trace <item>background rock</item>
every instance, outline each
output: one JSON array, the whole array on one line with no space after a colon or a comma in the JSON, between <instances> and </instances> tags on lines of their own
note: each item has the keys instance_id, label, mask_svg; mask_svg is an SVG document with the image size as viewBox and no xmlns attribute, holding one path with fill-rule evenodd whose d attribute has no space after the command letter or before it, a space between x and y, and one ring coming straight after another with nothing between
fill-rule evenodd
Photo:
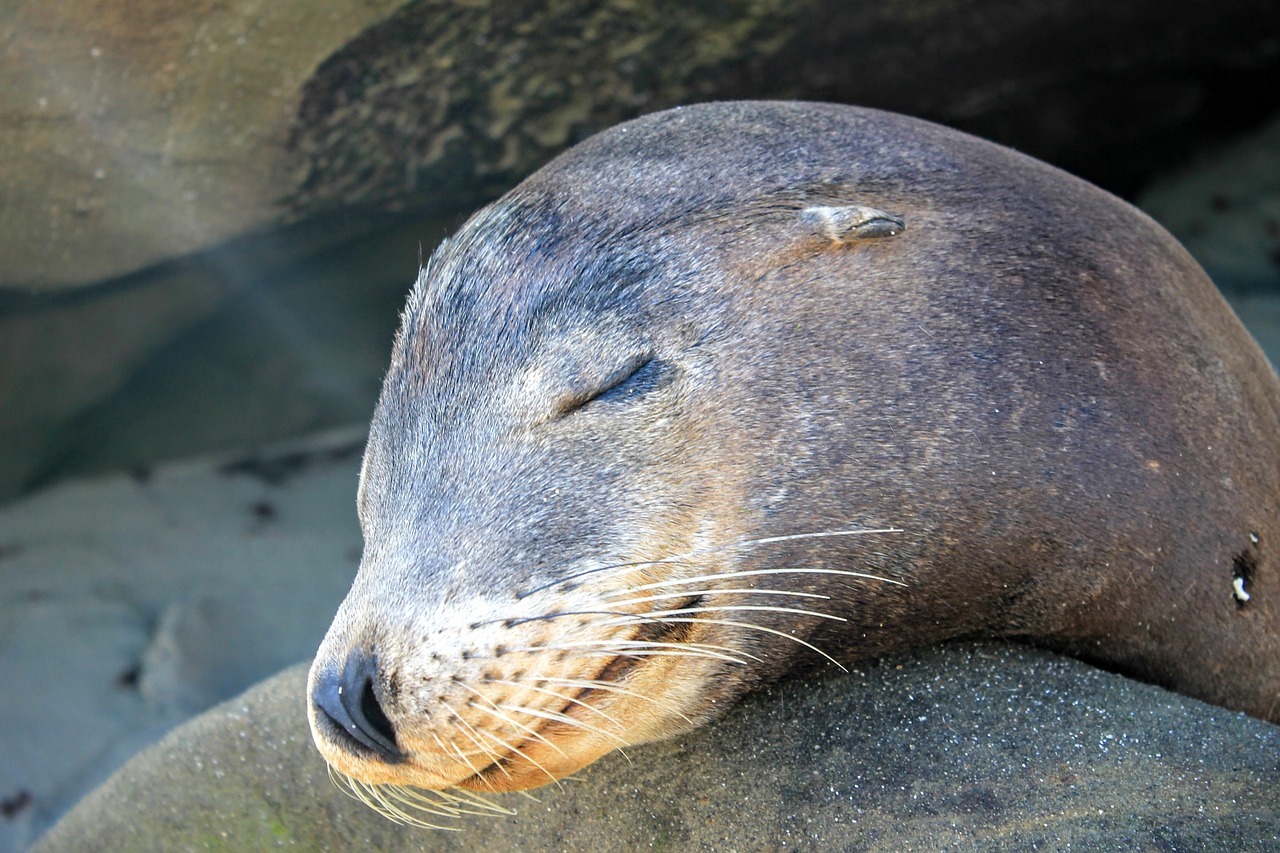
<instances>
[{"instance_id":1,"label":"background rock","mask_svg":"<svg viewBox=\"0 0 1280 853\"><path fill-rule=\"evenodd\" d=\"M564 147L621 119L681 102L730 97L806 97L885 107L951 123L1017 146L1112 186L1139 178L1204 135L1255 122L1279 104L1280 61L1267 22L1280 14L1275 0L1080 2L961 0L848 5L830 0L730 0L708 5L665 0L558 0L534 6L441 0L343 0L319 12L304 0L273 3L146 0L115 9L77 0L55 4L20 0L0 16L0 136L9 155L0 167L0 288L61 289L112 279L249 234L337 209L459 211L497 194ZM311 235L339 242L369 230L367 215L317 221Z\"/></svg>"},{"instance_id":2,"label":"background rock","mask_svg":"<svg viewBox=\"0 0 1280 853\"><path fill-rule=\"evenodd\" d=\"M1190 250L1218 286L1234 298L1280 291L1280 117L1276 117L1258 130L1226 144L1201 152L1192 162L1153 181L1135 201L1174 234Z\"/></svg>"},{"instance_id":3,"label":"background rock","mask_svg":"<svg viewBox=\"0 0 1280 853\"><path fill-rule=\"evenodd\" d=\"M363 427L265 451L191 462L88 482L66 483L0 510L0 761L0 815L0 851L24 850L49 824L135 752L190 715L227 698L294 661L312 655L354 573L361 546L354 510L354 494Z\"/></svg>"},{"instance_id":4,"label":"background rock","mask_svg":"<svg viewBox=\"0 0 1280 853\"><path fill-rule=\"evenodd\" d=\"M1264 851L1280 845L1280 806L1270 794L1280 786L1280 729L1030 648L960 644L931 650L841 677L790 681L745 701L720 722L679 739L629 750L630 760L614 752L561 786L538 789L531 800L515 795L491 796L517 815L443 822L462 832L399 827L335 789L310 741L303 714L306 667L293 668L191 722L133 760L67 817L35 848L42 853L97 851L249 850L280 847L310 850L722 850L847 849L896 851L1069 849L1079 851L1142 850Z\"/></svg>"},{"instance_id":5,"label":"background rock","mask_svg":"<svg viewBox=\"0 0 1280 853\"><path fill-rule=\"evenodd\" d=\"M15 297L8 315L0 298L0 446L17 451L0 454L0 501L77 473L126 470L229 446L245 446L365 421L373 407L400 308L424 242L431 247L454 221L412 219L368 237L304 257L275 241L294 245L287 237L264 238L175 263L116 286L26 305Z\"/></svg>"},{"instance_id":6,"label":"background rock","mask_svg":"<svg viewBox=\"0 0 1280 853\"><path fill-rule=\"evenodd\" d=\"M278 218L274 200L290 186L284 143L299 102L299 89L324 58L399 6L402 0L337 0L320 11L304 1L265 4L251 0L140 0L123 5L67 0L57 3L17 0L0 13L0 135L6 155L0 170L0 287L63 288L106 280L253 231Z\"/></svg>"}]
</instances>

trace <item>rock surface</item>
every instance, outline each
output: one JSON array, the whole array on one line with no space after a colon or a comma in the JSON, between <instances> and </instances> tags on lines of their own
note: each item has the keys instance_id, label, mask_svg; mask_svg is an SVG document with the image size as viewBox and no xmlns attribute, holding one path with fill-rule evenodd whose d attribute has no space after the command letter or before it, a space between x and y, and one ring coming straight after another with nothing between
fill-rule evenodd
<instances>
[{"instance_id":1,"label":"rock surface","mask_svg":"<svg viewBox=\"0 0 1280 853\"><path fill-rule=\"evenodd\" d=\"M1280 292L1280 117L1275 117L1260 129L1234 141L1205 151L1192 162L1155 180L1135 201L1184 244L1219 287L1231 295L1244 296Z\"/></svg>"},{"instance_id":2,"label":"rock surface","mask_svg":"<svg viewBox=\"0 0 1280 853\"><path fill-rule=\"evenodd\" d=\"M0 139L6 156L0 170L0 287L63 288L101 281L248 233L278 218L274 199L287 190L290 176L284 143L298 106L301 87L325 58L399 6L404 0L335 0L318 13L313 3L262 3L255 0L140 0L126 4L17 0L0 15Z\"/></svg>"},{"instance_id":3,"label":"rock surface","mask_svg":"<svg viewBox=\"0 0 1280 853\"><path fill-rule=\"evenodd\" d=\"M538 789L533 800L511 795L489 797L517 814L442 822L459 832L398 826L335 789L310 741L304 718L305 666L294 667L185 725L128 764L70 814L35 848L42 853L97 851L254 850L280 847L307 850L731 850L836 849L899 851L1068 849L1078 851L1141 850L1264 851L1279 845L1280 728L1028 648L996 645L959 645L938 648L839 677L790 681L740 704L723 721L675 741L635 748L595 763L561 786Z\"/></svg>"},{"instance_id":4,"label":"rock surface","mask_svg":"<svg viewBox=\"0 0 1280 853\"><path fill-rule=\"evenodd\" d=\"M154 468L155 461L364 419L372 403L398 311L420 250L459 222L461 213L593 128L676 101L733 95L845 99L932 117L1014 144L1123 191L1204 138L1230 138L1280 105L1274 34L1257 23L1280 16L1280 1L1015 3L995 0L838 5L831 0L734 0L694 15L675 2L555 0L523 23L485 2L341 0L317 14L315 4L145 0L124 12L17 0L0 18L0 246L0 497L87 471L131 470L103 481L62 483L0 510L0 853L22 849L115 767L190 714L312 651L349 581L360 544L352 506L360 429L277 452ZM972 747L988 737L1011 750L1040 744L1041 735L984 718L951 776L937 771L961 745L917 759L922 725L889 700L854 709L891 720L885 735L868 734L857 751L811 734L780 742L840 757L853 782L832 792L791 777L808 814L867 831L855 848L913 849L897 831L899 815L934 821L930 844L1010 849L1009 833L1046 825L1040 846L1079 848L1093 838L1160 849L1273 847L1275 777L1253 777L1253 793L1199 775L1199 756L1159 749L1186 765L1143 759L1151 783L1129 792L1133 814L1091 815L1128 740L1103 750L1102 729L1066 753L1081 797L1057 809L1005 785L1017 764ZM303 784L272 778L248 800L204 805L152 788L158 803L261 814L283 804L272 791L325 790L324 819L394 845L462 846L512 823L508 839L585 844L606 820L635 845L693 839L707 800L749 837L809 846L800 823L778 815L800 802L786 788L776 801L755 759L675 765L692 780L685 788L616 760L588 772L609 811L591 813L577 783L514 802L522 815L460 836L403 834L333 792L303 749ZM1203 170L1162 180L1142 201L1200 256L1274 361L1280 352L1279 239L1274 232L1278 135L1275 124L1204 159ZM1198 743L1248 759L1277 754L1270 734L1257 749L1212 733L1256 724L1220 715L1214 724L1159 717L1158 708L1133 714L1183 728ZM783 701L792 716L742 731L770 746L827 687L798 681L759 701ZM1012 679L1028 659L996 650L943 661L939 682L973 688L953 671L1000 657L989 678ZM697 739L636 751L649 756L719 754ZM258 845L313 842L294 826L278 825ZM436 207L445 217L384 213ZM219 831L198 843L234 849ZM1159 813L1164 795L1173 805L1167 831ZM1028 824L1004 829L1025 804ZM1204 834L1187 816L1204 807ZM874 787L882 799L846 798Z\"/></svg>"},{"instance_id":5,"label":"rock surface","mask_svg":"<svg viewBox=\"0 0 1280 853\"><path fill-rule=\"evenodd\" d=\"M708 6L668 0L557 0L535 6L442 0L341 0L318 10L305 0L264 4L247 0L142 0L114 10L92 2L20 0L0 16L0 139L8 155L0 165L0 288L62 289L103 281L291 221L310 221L324 211L347 210L354 215L317 222L311 235L341 240L363 230L369 210L469 209L586 134L640 113L683 102L730 97L807 97L885 107L957 124L1103 180L1150 173L1159 153L1210 129L1275 109L1280 68L1263 21L1280 15L1276 0L1077 2L966 0L847 5L833 0L729 0Z\"/></svg>"},{"instance_id":6,"label":"rock surface","mask_svg":"<svg viewBox=\"0 0 1280 853\"><path fill-rule=\"evenodd\" d=\"M187 717L233 695L290 663L313 653L353 576L361 545L353 504L363 427L281 447L269 453L245 453L62 485L0 510L0 768L0 851L23 850L55 819L133 754Z\"/></svg>"}]
</instances>

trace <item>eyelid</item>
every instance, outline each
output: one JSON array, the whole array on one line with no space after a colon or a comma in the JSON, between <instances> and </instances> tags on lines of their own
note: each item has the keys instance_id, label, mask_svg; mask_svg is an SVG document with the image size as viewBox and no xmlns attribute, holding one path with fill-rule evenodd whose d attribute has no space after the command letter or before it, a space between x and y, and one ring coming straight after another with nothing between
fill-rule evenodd
<instances>
[{"instance_id":1,"label":"eyelid","mask_svg":"<svg viewBox=\"0 0 1280 853\"><path fill-rule=\"evenodd\" d=\"M654 360L654 353L644 353L635 357L604 380L596 391L592 393L592 398L602 395L624 383Z\"/></svg>"},{"instance_id":2,"label":"eyelid","mask_svg":"<svg viewBox=\"0 0 1280 853\"><path fill-rule=\"evenodd\" d=\"M645 352L637 355L590 389L568 400L560 408L558 416L567 415L620 387L653 362L657 356L651 352Z\"/></svg>"}]
</instances>

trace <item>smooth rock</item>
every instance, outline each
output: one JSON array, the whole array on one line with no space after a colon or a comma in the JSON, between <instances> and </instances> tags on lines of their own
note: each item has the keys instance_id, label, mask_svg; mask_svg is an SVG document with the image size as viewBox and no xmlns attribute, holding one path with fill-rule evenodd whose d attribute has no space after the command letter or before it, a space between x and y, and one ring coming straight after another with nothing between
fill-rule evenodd
<instances>
[{"instance_id":1,"label":"smooth rock","mask_svg":"<svg viewBox=\"0 0 1280 853\"><path fill-rule=\"evenodd\" d=\"M718 723L677 740L616 752L561 785L538 789L531 800L515 794L490 797L515 815L442 821L460 832L398 826L337 790L310 741L304 716L305 666L293 667L185 725L131 761L57 825L35 849L44 853L95 851L253 850L280 847L308 850L733 850L832 849L897 851L1069 849L1075 851L1160 850L1263 851L1280 844L1280 728L1088 667L1078 662L1020 646L964 644L937 648L838 677L789 681L743 702Z\"/></svg>"}]
</instances>

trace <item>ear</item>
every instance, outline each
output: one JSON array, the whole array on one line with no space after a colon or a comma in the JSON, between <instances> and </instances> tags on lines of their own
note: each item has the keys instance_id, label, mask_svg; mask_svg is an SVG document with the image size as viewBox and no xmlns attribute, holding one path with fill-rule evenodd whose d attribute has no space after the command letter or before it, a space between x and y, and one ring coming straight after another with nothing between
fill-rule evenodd
<instances>
[{"instance_id":1,"label":"ear","mask_svg":"<svg viewBox=\"0 0 1280 853\"><path fill-rule=\"evenodd\" d=\"M835 244L849 244L860 240L893 237L905 230L904 220L899 216L861 205L842 206L815 206L802 210L800 216L802 223Z\"/></svg>"}]
</instances>

